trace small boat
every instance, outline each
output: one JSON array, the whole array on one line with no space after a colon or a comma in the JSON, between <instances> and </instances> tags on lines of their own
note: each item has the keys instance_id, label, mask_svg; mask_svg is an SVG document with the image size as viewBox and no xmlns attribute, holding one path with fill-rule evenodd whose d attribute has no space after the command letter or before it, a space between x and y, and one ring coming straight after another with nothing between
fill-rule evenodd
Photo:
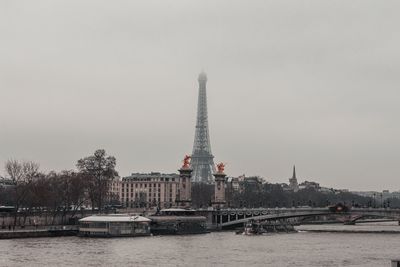
<instances>
[{"instance_id":1,"label":"small boat","mask_svg":"<svg viewBox=\"0 0 400 267\"><path fill-rule=\"evenodd\" d=\"M248 222L245 224L243 234L246 235L253 235L257 233L254 228L254 226L252 222L250 222L252 221Z\"/></svg>"},{"instance_id":2,"label":"small boat","mask_svg":"<svg viewBox=\"0 0 400 267\"><path fill-rule=\"evenodd\" d=\"M296 232L292 224L287 224L268 222L261 222L253 220L249 220L244 226L243 231L239 232L239 231L235 232L238 234L241 233L244 235L258 235L270 233L285 232L287 233L292 232Z\"/></svg>"},{"instance_id":3,"label":"small boat","mask_svg":"<svg viewBox=\"0 0 400 267\"><path fill-rule=\"evenodd\" d=\"M261 234L266 233L266 232L260 223L257 222L253 220L248 221L250 222L245 223L243 233L243 235L257 235Z\"/></svg>"}]
</instances>

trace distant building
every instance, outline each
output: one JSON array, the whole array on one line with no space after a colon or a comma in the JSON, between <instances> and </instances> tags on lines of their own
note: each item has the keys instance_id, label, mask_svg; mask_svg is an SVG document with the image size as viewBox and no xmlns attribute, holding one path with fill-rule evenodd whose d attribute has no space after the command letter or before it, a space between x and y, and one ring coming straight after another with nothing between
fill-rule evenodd
<instances>
[{"instance_id":1,"label":"distant building","mask_svg":"<svg viewBox=\"0 0 400 267\"><path fill-rule=\"evenodd\" d=\"M383 190L382 193L382 198L385 200L391 197L391 194L389 190Z\"/></svg>"},{"instance_id":2,"label":"distant building","mask_svg":"<svg viewBox=\"0 0 400 267\"><path fill-rule=\"evenodd\" d=\"M382 201L392 198L396 198L400 199L400 191L397 191L391 192L388 190L383 190L382 192L374 191L352 191L351 193L362 196L366 197L370 197L374 199L380 200L384 200Z\"/></svg>"},{"instance_id":3,"label":"distant building","mask_svg":"<svg viewBox=\"0 0 400 267\"><path fill-rule=\"evenodd\" d=\"M186 192L191 186L186 184L186 181L182 182L179 174L174 173L170 174L165 174L157 172L152 172L150 173L134 173L131 175L114 181L111 185L111 193L116 196L125 207L132 208L145 208L158 207L163 208L175 206L177 201L183 201L180 197L181 192L189 202L191 197L190 192Z\"/></svg>"},{"instance_id":4,"label":"distant building","mask_svg":"<svg viewBox=\"0 0 400 267\"><path fill-rule=\"evenodd\" d=\"M333 188L321 187L319 189L320 192L325 193L335 193L335 190Z\"/></svg>"},{"instance_id":5,"label":"distant building","mask_svg":"<svg viewBox=\"0 0 400 267\"><path fill-rule=\"evenodd\" d=\"M256 176L251 176L247 177L244 175L237 177L232 177L228 178L228 182L227 187L236 192L242 192L246 189L251 190L260 190L262 187L263 182L264 184L264 180L262 177Z\"/></svg>"},{"instance_id":6,"label":"distant building","mask_svg":"<svg viewBox=\"0 0 400 267\"><path fill-rule=\"evenodd\" d=\"M0 177L0 188L5 188L13 186L13 184L12 180L4 178L5 177Z\"/></svg>"},{"instance_id":7,"label":"distant building","mask_svg":"<svg viewBox=\"0 0 400 267\"><path fill-rule=\"evenodd\" d=\"M299 189L299 187L296 175L296 170L294 165L293 167L293 174L291 178L289 178L289 186L290 190L295 191L293 192L297 192Z\"/></svg>"},{"instance_id":8,"label":"distant building","mask_svg":"<svg viewBox=\"0 0 400 267\"><path fill-rule=\"evenodd\" d=\"M352 191L351 193L361 196L365 197L369 197L374 198L378 196L379 194L379 192L375 191Z\"/></svg>"},{"instance_id":9,"label":"distant building","mask_svg":"<svg viewBox=\"0 0 400 267\"><path fill-rule=\"evenodd\" d=\"M396 191L391 193L390 192L390 197L393 198L395 198L400 199L400 191Z\"/></svg>"},{"instance_id":10,"label":"distant building","mask_svg":"<svg viewBox=\"0 0 400 267\"><path fill-rule=\"evenodd\" d=\"M319 183L307 181L302 182L299 186L299 188L300 190L305 189L313 189L317 191L321 190L320 189L320 187Z\"/></svg>"},{"instance_id":11,"label":"distant building","mask_svg":"<svg viewBox=\"0 0 400 267\"><path fill-rule=\"evenodd\" d=\"M230 184L232 190L235 191L239 191L240 187L239 182L239 178L237 177L230 177L232 178L228 178L228 184Z\"/></svg>"}]
</instances>

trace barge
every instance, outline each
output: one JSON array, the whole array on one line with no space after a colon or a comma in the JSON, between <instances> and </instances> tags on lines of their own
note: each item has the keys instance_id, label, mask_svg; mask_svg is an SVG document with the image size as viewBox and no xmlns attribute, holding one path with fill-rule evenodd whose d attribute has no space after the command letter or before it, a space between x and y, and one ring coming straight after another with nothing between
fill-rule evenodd
<instances>
[{"instance_id":1,"label":"barge","mask_svg":"<svg viewBox=\"0 0 400 267\"><path fill-rule=\"evenodd\" d=\"M147 217L152 220L150 225L151 229L151 233L155 235L173 235L196 234L201 234L208 233L206 220L207 221L206 217L196 215L196 210L186 209L172 209L163 209L159 211L155 214Z\"/></svg>"},{"instance_id":2,"label":"barge","mask_svg":"<svg viewBox=\"0 0 400 267\"><path fill-rule=\"evenodd\" d=\"M150 230L150 219L140 216L124 214L114 214L112 215L95 215L83 218L79 220L79 229L78 236L85 237L128 237L143 236L147 236L151 235Z\"/></svg>"}]
</instances>

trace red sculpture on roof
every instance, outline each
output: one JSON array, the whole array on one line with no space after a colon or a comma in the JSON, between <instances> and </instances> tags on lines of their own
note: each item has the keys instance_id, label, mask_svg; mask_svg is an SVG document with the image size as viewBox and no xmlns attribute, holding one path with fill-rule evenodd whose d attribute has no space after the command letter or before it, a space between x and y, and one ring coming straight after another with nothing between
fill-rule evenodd
<instances>
[{"instance_id":1,"label":"red sculpture on roof","mask_svg":"<svg viewBox=\"0 0 400 267\"><path fill-rule=\"evenodd\" d=\"M186 154L183 161L183 165L182 168L185 169L189 168L190 166L190 162L191 156L187 155Z\"/></svg>"},{"instance_id":2,"label":"red sculpture on roof","mask_svg":"<svg viewBox=\"0 0 400 267\"><path fill-rule=\"evenodd\" d=\"M224 173L225 165L224 163L221 163L217 164L218 173Z\"/></svg>"}]
</instances>

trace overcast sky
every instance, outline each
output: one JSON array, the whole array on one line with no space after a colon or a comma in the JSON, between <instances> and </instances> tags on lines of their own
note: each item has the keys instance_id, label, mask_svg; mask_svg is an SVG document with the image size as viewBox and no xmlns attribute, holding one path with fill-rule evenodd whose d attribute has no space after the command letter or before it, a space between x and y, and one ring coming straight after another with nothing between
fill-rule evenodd
<instances>
[{"instance_id":1,"label":"overcast sky","mask_svg":"<svg viewBox=\"0 0 400 267\"><path fill-rule=\"evenodd\" d=\"M100 1L64 0L35 1L1 0L0 5L0 165L10 158L38 161L44 171L75 168L76 161L102 147L117 158L117 169L122 177L134 172L177 172L184 155L191 153L194 135L198 87L197 76L203 68L209 77L207 87L211 143L215 161L227 163L227 175L261 175L271 182L287 182L295 163L299 180L315 180L325 186L358 190L400 189L400 87L400 1L381 1L299 1L232 1L187 1ZM1 166L0 175L5 173Z\"/></svg>"}]
</instances>

